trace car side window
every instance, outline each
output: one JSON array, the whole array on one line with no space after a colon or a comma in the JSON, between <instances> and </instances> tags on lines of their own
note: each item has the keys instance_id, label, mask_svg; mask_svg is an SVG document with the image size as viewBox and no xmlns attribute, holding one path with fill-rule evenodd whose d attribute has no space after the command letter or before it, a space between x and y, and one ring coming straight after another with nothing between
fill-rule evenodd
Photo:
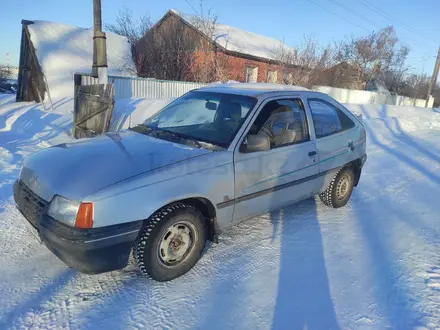
<instances>
[{"instance_id":1,"label":"car side window","mask_svg":"<svg viewBox=\"0 0 440 330\"><path fill-rule=\"evenodd\" d=\"M355 126L354 122L341 110L329 103L323 100L317 99L308 99L308 103L311 111L315 129L316 138L321 138L347 130Z\"/></svg>"},{"instance_id":2,"label":"car side window","mask_svg":"<svg viewBox=\"0 0 440 330\"><path fill-rule=\"evenodd\" d=\"M279 100L269 101L263 108L254 122L249 133L267 137L270 141L271 149L293 144L297 144L310 140L306 114L302 102L298 99L283 99Z\"/></svg>"}]
</instances>

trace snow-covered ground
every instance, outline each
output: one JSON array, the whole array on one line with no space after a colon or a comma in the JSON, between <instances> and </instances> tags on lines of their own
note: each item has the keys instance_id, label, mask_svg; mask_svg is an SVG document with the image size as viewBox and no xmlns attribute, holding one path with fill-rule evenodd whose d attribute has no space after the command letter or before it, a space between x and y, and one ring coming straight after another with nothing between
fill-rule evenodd
<instances>
[{"instance_id":1,"label":"snow-covered ground","mask_svg":"<svg viewBox=\"0 0 440 330\"><path fill-rule=\"evenodd\" d=\"M371 329L439 329L440 322L440 115L438 111L409 107L397 107L382 105L349 105L350 110L362 113L368 130L368 159L360 183L347 206L340 209L329 209L317 200L310 199L279 211L249 220L221 236L219 244L210 246L198 264L187 275L167 283L159 283L143 278L132 264L124 270L93 276L83 275L68 268L28 233L12 201L12 184L18 174L21 158L35 150L70 139L71 118L67 109L69 100L59 100L54 113L44 111L34 103L12 103L11 96L0 96L0 328L107 329L149 328L154 329Z\"/></svg>"}]
</instances>

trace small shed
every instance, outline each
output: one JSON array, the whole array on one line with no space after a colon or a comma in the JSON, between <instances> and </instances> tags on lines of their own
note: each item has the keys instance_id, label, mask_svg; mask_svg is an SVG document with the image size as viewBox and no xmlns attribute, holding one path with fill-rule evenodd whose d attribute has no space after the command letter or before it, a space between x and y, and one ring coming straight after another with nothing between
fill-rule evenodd
<instances>
[{"instance_id":1,"label":"small shed","mask_svg":"<svg viewBox=\"0 0 440 330\"><path fill-rule=\"evenodd\" d=\"M17 101L35 101L40 102L48 97L72 97L74 92L74 74L91 72L93 57L93 30L54 22L22 20L22 31L17 92ZM128 76L137 75L133 63L130 45L125 37L112 33L106 33L107 38L108 62L109 75Z\"/></svg>"},{"instance_id":2,"label":"small shed","mask_svg":"<svg viewBox=\"0 0 440 330\"><path fill-rule=\"evenodd\" d=\"M19 65L17 87L16 101L36 101L41 102L44 98L46 90L46 85L44 81L44 78L41 67L36 56L36 52L31 40L28 25L35 23L32 21L22 20L22 28L21 41Z\"/></svg>"}]
</instances>

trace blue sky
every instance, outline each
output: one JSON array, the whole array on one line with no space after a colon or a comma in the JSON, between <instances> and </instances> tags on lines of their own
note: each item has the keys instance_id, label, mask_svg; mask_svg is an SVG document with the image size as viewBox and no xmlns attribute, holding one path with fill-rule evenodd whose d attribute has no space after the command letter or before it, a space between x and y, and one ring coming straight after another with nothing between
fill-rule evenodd
<instances>
[{"instance_id":1,"label":"blue sky","mask_svg":"<svg viewBox=\"0 0 440 330\"><path fill-rule=\"evenodd\" d=\"M424 71L431 74L440 40L440 0L273 0L269 1L253 0L202 0L205 11L210 9L217 14L219 22L270 37L285 40L286 44L293 46L305 34L313 34L321 43L331 43L351 34L356 35L365 35L388 25L394 25L401 40L411 48L408 63L414 72ZM0 18L0 30L2 34L0 41L0 63L8 62L14 65L18 63L21 27L21 19L54 21L84 27L92 27L92 0L28 0L12 1L2 0ZM125 6L136 14L148 13L153 20L157 20L169 9L176 9L183 12L194 14L194 9L200 12L200 0L167 0L159 1L137 0L102 0L103 23L114 23L118 10Z\"/></svg>"}]
</instances>

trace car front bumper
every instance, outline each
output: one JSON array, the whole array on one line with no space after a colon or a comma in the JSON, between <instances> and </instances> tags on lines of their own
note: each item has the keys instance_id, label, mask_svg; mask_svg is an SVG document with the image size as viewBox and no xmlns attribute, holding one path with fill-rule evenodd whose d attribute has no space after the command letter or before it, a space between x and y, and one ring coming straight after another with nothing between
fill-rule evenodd
<instances>
[{"instance_id":1,"label":"car front bumper","mask_svg":"<svg viewBox=\"0 0 440 330\"><path fill-rule=\"evenodd\" d=\"M66 264L82 273L89 274L97 274L123 268L127 266L131 250L134 243L142 226L142 221L131 222L122 224L90 229L82 229L70 227L48 216L45 207L38 216L28 211L33 199L29 197L29 193L23 198L20 188L20 183L17 182L14 186L14 197L17 207L22 214L30 230L37 238L42 243L61 260Z\"/></svg>"},{"instance_id":2,"label":"car front bumper","mask_svg":"<svg viewBox=\"0 0 440 330\"><path fill-rule=\"evenodd\" d=\"M127 266L130 253L139 231L142 225L142 221L120 225L84 230L76 229L68 227L45 215L41 220L40 225L37 229L44 245L67 265L85 274L97 274L123 268Z\"/></svg>"}]
</instances>

